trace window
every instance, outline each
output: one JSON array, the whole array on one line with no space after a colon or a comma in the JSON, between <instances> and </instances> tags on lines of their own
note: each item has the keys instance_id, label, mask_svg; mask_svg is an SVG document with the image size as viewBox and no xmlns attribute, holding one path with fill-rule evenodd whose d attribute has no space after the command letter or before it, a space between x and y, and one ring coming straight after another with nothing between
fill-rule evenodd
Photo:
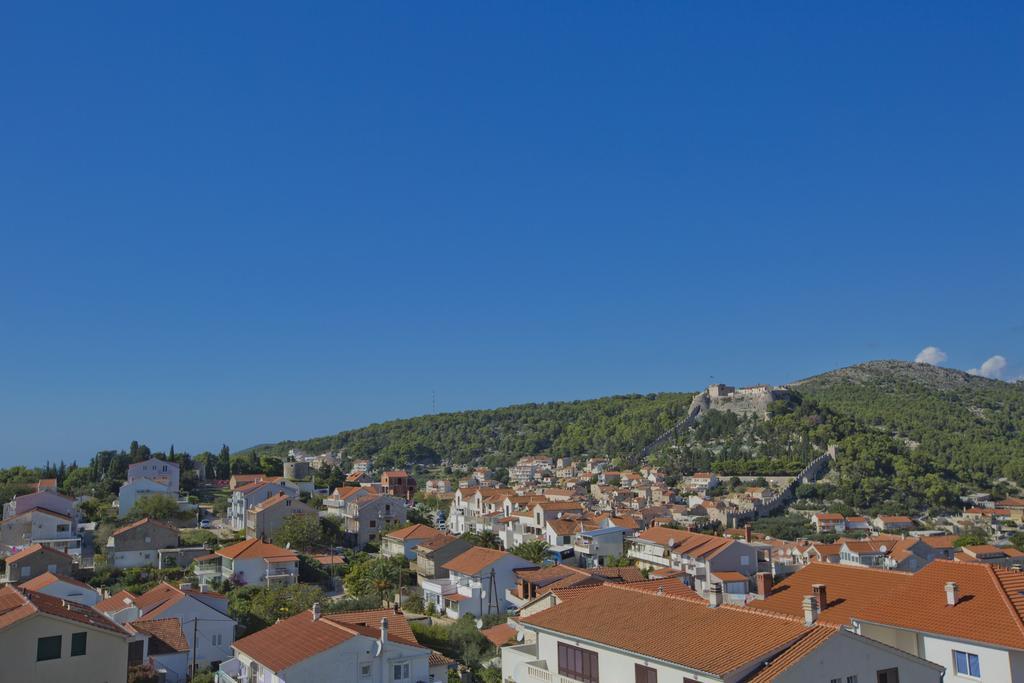
<instances>
[{"instance_id":1,"label":"window","mask_svg":"<svg viewBox=\"0 0 1024 683\"><path fill-rule=\"evenodd\" d=\"M876 676L877 683L899 683L899 674L897 668L892 668L888 669L877 671Z\"/></svg>"},{"instance_id":2,"label":"window","mask_svg":"<svg viewBox=\"0 0 1024 683\"><path fill-rule=\"evenodd\" d=\"M558 643L558 671L560 675L585 683L599 683L598 660L598 653L562 643Z\"/></svg>"},{"instance_id":3,"label":"window","mask_svg":"<svg viewBox=\"0 0 1024 683\"><path fill-rule=\"evenodd\" d=\"M361 678L370 678L372 671L372 664L362 664L361 667Z\"/></svg>"},{"instance_id":4,"label":"window","mask_svg":"<svg viewBox=\"0 0 1024 683\"><path fill-rule=\"evenodd\" d=\"M22 566L20 569L20 574L23 579L29 577L31 570L31 566Z\"/></svg>"},{"instance_id":5,"label":"window","mask_svg":"<svg viewBox=\"0 0 1024 683\"><path fill-rule=\"evenodd\" d=\"M978 655L960 651L954 651L955 667L957 674L980 678L980 663Z\"/></svg>"},{"instance_id":6,"label":"window","mask_svg":"<svg viewBox=\"0 0 1024 683\"><path fill-rule=\"evenodd\" d=\"M393 665L393 681L399 681L410 679L410 668L408 663L403 663Z\"/></svg>"},{"instance_id":7,"label":"window","mask_svg":"<svg viewBox=\"0 0 1024 683\"><path fill-rule=\"evenodd\" d=\"M211 638L211 645L216 646L220 646L222 643L222 634L213 634Z\"/></svg>"},{"instance_id":8,"label":"window","mask_svg":"<svg viewBox=\"0 0 1024 683\"><path fill-rule=\"evenodd\" d=\"M856 675L851 675L846 677L846 683L858 683L858 676Z\"/></svg>"},{"instance_id":9,"label":"window","mask_svg":"<svg viewBox=\"0 0 1024 683\"><path fill-rule=\"evenodd\" d=\"M143 653L145 642L141 640L129 642L128 657L128 662L129 666L141 664L143 657Z\"/></svg>"},{"instance_id":10,"label":"window","mask_svg":"<svg viewBox=\"0 0 1024 683\"><path fill-rule=\"evenodd\" d=\"M840 677L836 678L832 678L830 679L830 683L842 683L842 678Z\"/></svg>"},{"instance_id":11,"label":"window","mask_svg":"<svg viewBox=\"0 0 1024 683\"><path fill-rule=\"evenodd\" d=\"M61 658L62 636L58 635L57 636L43 637L37 639L37 661L46 661Z\"/></svg>"},{"instance_id":12,"label":"window","mask_svg":"<svg viewBox=\"0 0 1024 683\"><path fill-rule=\"evenodd\" d=\"M370 520L369 523L369 527L371 528L375 528L376 526L376 520Z\"/></svg>"},{"instance_id":13,"label":"window","mask_svg":"<svg viewBox=\"0 0 1024 683\"><path fill-rule=\"evenodd\" d=\"M748 566L750 563L750 557L746 555L742 555L740 558L740 564L743 566Z\"/></svg>"},{"instance_id":14,"label":"window","mask_svg":"<svg viewBox=\"0 0 1024 683\"><path fill-rule=\"evenodd\" d=\"M71 649L70 656L74 657L84 655L86 654L87 632L78 632L71 635Z\"/></svg>"},{"instance_id":15,"label":"window","mask_svg":"<svg viewBox=\"0 0 1024 683\"><path fill-rule=\"evenodd\" d=\"M657 672L655 669L639 664L635 664L635 683L657 683Z\"/></svg>"},{"instance_id":16,"label":"window","mask_svg":"<svg viewBox=\"0 0 1024 683\"><path fill-rule=\"evenodd\" d=\"M48 564L47 566L47 570L48 572L56 574L58 570L57 569L57 565L55 564Z\"/></svg>"}]
</instances>

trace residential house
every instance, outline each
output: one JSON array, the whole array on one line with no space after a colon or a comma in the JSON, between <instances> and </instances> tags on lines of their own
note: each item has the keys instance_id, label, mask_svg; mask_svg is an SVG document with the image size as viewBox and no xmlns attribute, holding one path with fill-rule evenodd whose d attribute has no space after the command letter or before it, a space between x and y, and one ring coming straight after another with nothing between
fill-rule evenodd
<instances>
[{"instance_id":1,"label":"residential house","mask_svg":"<svg viewBox=\"0 0 1024 683\"><path fill-rule=\"evenodd\" d=\"M75 502L73 498L48 490L44 490L17 496L10 501L4 504L4 520L36 508L46 509L67 517L76 518Z\"/></svg>"},{"instance_id":2,"label":"residential house","mask_svg":"<svg viewBox=\"0 0 1024 683\"><path fill-rule=\"evenodd\" d=\"M205 667L230 658L236 623L228 614L227 598L220 594L193 589L188 583L177 587L164 582L138 596L127 591L123 591L95 605L94 609L120 624L131 623L137 630L140 623L171 619L178 620L186 637L189 651L193 652L198 666ZM143 645L138 645L131 654L135 661L143 658Z\"/></svg>"},{"instance_id":3,"label":"residential house","mask_svg":"<svg viewBox=\"0 0 1024 683\"><path fill-rule=\"evenodd\" d=\"M455 536L444 534L424 541L417 545L414 550L416 556L415 569L419 581L434 579L445 579L450 575L443 565L452 559L473 547L469 542Z\"/></svg>"},{"instance_id":4,"label":"residential house","mask_svg":"<svg viewBox=\"0 0 1024 683\"><path fill-rule=\"evenodd\" d=\"M8 584L21 583L29 580L48 572L60 575L71 575L74 559L68 554L40 544L34 544L6 558L4 582Z\"/></svg>"},{"instance_id":5,"label":"residential house","mask_svg":"<svg viewBox=\"0 0 1024 683\"><path fill-rule=\"evenodd\" d=\"M1024 561L1024 553L1011 546L1005 547L998 547L988 544L983 545L963 546L960 553L956 555L954 559L964 562L978 562L997 565L1008 568L1014 565L1020 567Z\"/></svg>"},{"instance_id":6,"label":"residential house","mask_svg":"<svg viewBox=\"0 0 1024 683\"><path fill-rule=\"evenodd\" d=\"M178 492L180 485L179 466L175 463L155 458L150 459L128 465L127 480L146 479L167 486L171 491Z\"/></svg>"},{"instance_id":7,"label":"residential house","mask_svg":"<svg viewBox=\"0 0 1024 683\"><path fill-rule=\"evenodd\" d=\"M873 519L873 526L880 531L892 532L893 531L908 531L914 529L915 525L912 519L906 516L898 516L880 515Z\"/></svg>"},{"instance_id":8,"label":"residential house","mask_svg":"<svg viewBox=\"0 0 1024 683\"><path fill-rule=\"evenodd\" d=\"M381 551L385 556L398 557L404 557L408 560L416 560L417 554L415 550L420 544L436 537L444 537L444 533L427 525L421 524L412 524L412 525L391 531L385 534L381 546Z\"/></svg>"},{"instance_id":9,"label":"residential house","mask_svg":"<svg viewBox=\"0 0 1024 683\"><path fill-rule=\"evenodd\" d=\"M801 620L668 593L639 589L631 585L606 584L562 593L560 604L514 620L524 634L523 644L502 648L502 678L515 683L538 683L557 680L663 683L767 683L802 683L806 681L940 683L941 667L842 629L817 624L813 607Z\"/></svg>"},{"instance_id":10,"label":"residential house","mask_svg":"<svg viewBox=\"0 0 1024 683\"><path fill-rule=\"evenodd\" d=\"M834 513L818 512L812 515L811 520L815 528L818 533L841 533L847 530L846 520L843 515Z\"/></svg>"},{"instance_id":11,"label":"residential house","mask_svg":"<svg viewBox=\"0 0 1024 683\"><path fill-rule=\"evenodd\" d=\"M241 485L231 493L228 506L228 525L234 531L241 531L246 530L248 519L247 514L249 509L275 496L282 495L291 498L297 497L297 492L287 487L282 483L260 480Z\"/></svg>"},{"instance_id":12,"label":"residential house","mask_svg":"<svg viewBox=\"0 0 1024 683\"><path fill-rule=\"evenodd\" d=\"M622 558L625 554L625 539L630 530L620 527L612 526L576 532L573 538L574 554L580 567L604 567L611 558Z\"/></svg>"},{"instance_id":13,"label":"residential house","mask_svg":"<svg viewBox=\"0 0 1024 683\"><path fill-rule=\"evenodd\" d=\"M124 625L126 629L135 633L139 638L133 638L130 644L129 655L130 664L149 663L164 683L185 683L188 678L191 651L180 618L163 618L144 621L135 621Z\"/></svg>"},{"instance_id":14,"label":"residential house","mask_svg":"<svg viewBox=\"0 0 1024 683\"><path fill-rule=\"evenodd\" d=\"M404 470L390 470L384 472L381 476L381 489L383 494L411 501L416 490L416 481Z\"/></svg>"},{"instance_id":15,"label":"residential house","mask_svg":"<svg viewBox=\"0 0 1024 683\"><path fill-rule=\"evenodd\" d=\"M123 568L149 566L157 567L159 563L159 549L176 548L179 544L178 530L169 524L146 517L116 530L108 537L105 554L108 566L119 569Z\"/></svg>"},{"instance_id":16,"label":"residential house","mask_svg":"<svg viewBox=\"0 0 1024 683\"><path fill-rule=\"evenodd\" d=\"M284 493L279 493L249 508L246 512L246 538L271 539L290 516L299 515L315 518L317 513L313 508L296 498Z\"/></svg>"},{"instance_id":17,"label":"residential house","mask_svg":"<svg viewBox=\"0 0 1024 683\"><path fill-rule=\"evenodd\" d=\"M885 567L887 556L893 544L891 541L868 538L861 540L846 540L840 543L840 564L857 565L871 567Z\"/></svg>"},{"instance_id":18,"label":"residential house","mask_svg":"<svg viewBox=\"0 0 1024 683\"><path fill-rule=\"evenodd\" d=\"M338 487L328 496L323 499L326 515L342 517L349 502L360 497L377 495L371 489L355 485L351 486Z\"/></svg>"},{"instance_id":19,"label":"residential house","mask_svg":"<svg viewBox=\"0 0 1024 683\"><path fill-rule=\"evenodd\" d=\"M341 516L345 540L348 545L358 548L364 547L369 543L378 541L385 527L396 524L405 524L407 517L407 507L404 499L372 493L368 496L350 496L341 510Z\"/></svg>"},{"instance_id":20,"label":"residential house","mask_svg":"<svg viewBox=\"0 0 1024 683\"><path fill-rule=\"evenodd\" d=\"M859 633L940 665L946 668L945 683L1012 682L1024 680L1024 603L1021 596L1024 589L1024 573L984 563L955 562L936 560L915 574L905 584L855 615L852 621Z\"/></svg>"},{"instance_id":21,"label":"residential house","mask_svg":"<svg viewBox=\"0 0 1024 683\"><path fill-rule=\"evenodd\" d=\"M126 480L119 490L118 502L119 516L125 516L129 514L137 501L144 496L157 495L167 497L177 502L179 489L179 466L175 463L153 458L129 465Z\"/></svg>"},{"instance_id":22,"label":"residential house","mask_svg":"<svg viewBox=\"0 0 1024 683\"><path fill-rule=\"evenodd\" d=\"M536 565L507 552L479 547L472 547L442 565L449 573L448 577L429 579L420 576L420 582L425 602L431 604L441 612L452 618L458 618L466 613L480 616L491 613L503 613L511 606L506 597L506 590L514 588L517 582L515 570Z\"/></svg>"},{"instance_id":23,"label":"residential house","mask_svg":"<svg viewBox=\"0 0 1024 683\"><path fill-rule=\"evenodd\" d=\"M81 555L81 537L78 531L74 513L66 514L41 507L33 507L22 512L14 514L0 522L0 548L14 552L33 544L40 544L73 555Z\"/></svg>"},{"instance_id":24,"label":"residential house","mask_svg":"<svg viewBox=\"0 0 1024 683\"><path fill-rule=\"evenodd\" d=\"M129 632L90 607L56 597L11 586L0 588L0 679L13 682L34 681L51 683L122 683L127 680Z\"/></svg>"},{"instance_id":25,"label":"residential house","mask_svg":"<svg viewBox=\"0 0 1024 683\"><path fill-rule=\"evenodd\" d=\"M419 644L403 614L387 610L326 614L322 614L318 603L310 609L234 642L234 657L220 664L217 683L321 683L329 675L331 681L342 683L409 683L447 680L447 663L439 669L431 669L431 649Z\"/></svg>"},{"instance_id":26,"label":"residential house","mask_svg":"<svg viewBox=\"0 0 1024 683\"><path fill-rule=\"evenodd\" d=\"M119 517L127 516L132 510L136 502L143 497L154 496L161 496L177 502L178 489L172 489L166 484L157 482L144 478L127 480L119 489L118 500Z\"/></svg>"},{"instance_id":27,"label":"residential house","mask_svg":"<svg viewBox=\"0 0 1024 683\"><path fill-rule=\"evenodd\" d=\"M101 600L102 596L95 588L74 578L49 572L46 572L19 585L19 587L24 590L35 592L88 606L93 606Z\"/></svg>"},{"instance_id":28,"label":"residential house","mask_svg":"<svg viewBox=\"0 0 1024 683\"><path fill-rule=\"evenodd\" d=\"M710 488L715 488L720 482L718 476L710 472L697 472L688 478L688 484L691 489L704 491Z\"/></svg>"},{"instance_id":29,"label":"residential house","mask_svg":"<svg viewBox=\"0 0 1024 683\"><path fill-rule=\"evenodd\" d=\"M289 585L298 582L298 557L293 551L264 542L259 539L249 539L218 549L213 553L196 559L194 572L202 587L208 586L213 579L230 580L236 584L245 585L249 584L266 586L279 585Z\"/></svg>"}]
</instances>

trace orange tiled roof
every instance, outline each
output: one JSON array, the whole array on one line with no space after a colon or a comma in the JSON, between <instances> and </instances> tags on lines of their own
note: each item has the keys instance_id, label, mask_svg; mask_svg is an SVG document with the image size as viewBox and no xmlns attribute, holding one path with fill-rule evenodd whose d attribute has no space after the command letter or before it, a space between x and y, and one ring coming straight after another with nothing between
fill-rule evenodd
<instances>
[{"instance_id":1,"label":"orange tiled roof","mask_svg":"<svg viewBox=\"0 0 1024 683\"><path fill-rule=\"evenodd\" d=\"M515 640L517 633L516 629L507 623L503 623L480 631L495 647L501 647Z\"/></svg>"},{"instance_id":2,"label":"orange tiled roof","mask_svg":"<svg viewBox=\"0 0 1024 683\"><path fill-rule=\"evenodd\" d=\"M148 524L163 527L176 533L178 533L178 529L169 524L146 517L137 521L114 530L111 534L112 536L116 536L128 531Z\"/></svg>"},{"instance_id":3,"label":"orange tiled roof","mask_svg":"<svg viewBox=\"0 0 1024 683\"><path fill-rule=\"evenodd\" d=\"M258 539L250 539L217 550L215 554L232 559L248 559L261 558L271 561L297 561L298 557L294 552L262 541Z\"/></svg>"},{"instance_id":4,"label":"orange tiled roof","mask_svg":"<svg viewBox=\"0 0 1024 683\"><path fill-rule=\"evenodd\" d=\"M494 563L510 555L504 551L478 547L473 547L454 557L441 567L461 574L472 575L477 574ZM523 560L523 567L533 565Z\"/></svg>"},{"instance_id":5,"label":"orange tiled roof","mask_svg":"<svg viewBox=\"0 0 1024 683\"><path fill-rule=\"evenodd\" d=\"M187 640L183 632L179 617L169 618L130 622L131 627L149 636L149 655L155 655L182 652L189 652L190 650Z\"/></svg>"},{"instance_id":6,"label":"orange tiled roof","mask_svg":"<svg viewBox=\"0 0 1024 683\"><path fill-rule=\"evenodd\" d=\"M545 610L518 620L524 624L608 645L719 676L723 676L752 662L764 660L808 633L801 620L761 613L743 608L727 606L712 608L693 600L641 591L625 586L608 584L580 591L578 596Z\"/></svg>"},{"instance_id":7,"label":"orange tiled roof","mask_svg":"<svg viewBox=\"0 0 1024 683\"><path fill-rule=\"evenodd\" d=\"M29 546L20 551L9 556L6 559L7 564L21 560L38 552L42 552L48 554L52 554L70 561L74 559L69 555L61 551L37 543Z\"/></svg>"},{"instance_id":8,"label":"orange tiled roof","mask_svg":"<svg viewBox=\"0 0 1024 683\"><path fill-rule=\"evenodd\" d=\"M877 603L890 601L894 592L908 584L912 578L912 574L871 568L812 562L775 586L765 599L752 601L749 606L777 613L803 617L802 601L805 596L813 595L813 584L825 584L828 605L820 606L819 623L835 625L849 625L851 617L859 616L869 607Z\"/></svg>"},{"instance_id":9,"label":"orange tiled roof","mask_svg":"<svg viewBox=\"0 0 1024 683\"><path fill-rule=\"evenodd\" d=\"M97 590L86 583L67 576L55 574L48 571L30 580L20 584L20 587L28 590L39 591L48 586L58 582L61 582L88 589L95 592Z\"/></svg>"},{"instance_id":10,"label":"orange tiled roof","mask_svg":"<svg viewBox=\"0 0 1024 683\"><path fill-rule=\"evenodd\" d=\"M966 563L943 560L935 560L918 572L897 591L865 609L856 616L864 621L1024 650L1024 624L1022 617L1024 606L1024 573L1004 569L982 563ZM954 606L948 606L945 585L951 581L959 586L959 601Z\"/></svg>"},{"instance_id":11,"label":"orange tiled roof","mask_svg":"<svg viewBox=\"0 0 1024 683\"><path fill-rule=\"evenodd\" d=\"M24 619L39 613L73 621L109 631L127 637L128 633L118 625L91 607L29 590L11 586L0 589L0 631Z\"/></svg>"},{"instance_id":12,"label":"orange tiled roof","mask_svg":"<svg viewBox=\"0 0 1024 683\"><path fill-rule=\"evenodd\" d=\"M386 537L398 540L430 539L436 536L444 536L444 533L430 526L418 523L406 527L392 531L386 534Z\"/></svg>"},{"instance_id":13,"label":"orange tiled roof","mask_svg":"<svg viewBox=\"0 0 1024 683\"><path fill-rule=\"evenodd\" d=\"M137 597L128 591L122 590L108 598L100 601L94 607L97 611L105 613L119 611L135 604ZM130 604L124 602L128 600Z\"/></svg>"}]
</instances>

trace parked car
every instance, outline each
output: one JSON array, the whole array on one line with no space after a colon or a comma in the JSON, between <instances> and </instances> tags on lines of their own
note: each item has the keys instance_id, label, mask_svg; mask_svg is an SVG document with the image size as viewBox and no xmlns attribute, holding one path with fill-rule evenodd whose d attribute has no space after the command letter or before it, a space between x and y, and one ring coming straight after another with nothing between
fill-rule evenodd
<instances>
[{"instance_id":1,"label":"parked car","mask_svg":"<svg viewBox=\"0 0 1024 683\"><path fill-rule=\"evenodd\" d=\"M212 520L208 519L202 519L199 524L199 528L204 529L210 529L212 526Z\"/></svg>"}]
</instances>

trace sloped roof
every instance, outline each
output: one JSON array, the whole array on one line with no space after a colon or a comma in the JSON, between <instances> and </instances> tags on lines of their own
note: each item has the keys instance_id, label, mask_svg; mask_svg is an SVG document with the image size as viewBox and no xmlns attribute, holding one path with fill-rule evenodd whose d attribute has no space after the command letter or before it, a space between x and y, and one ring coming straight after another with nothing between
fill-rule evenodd
<instances>
[{"instance_id":1,"label":"sloped roof","mask_svg":"<svg viewBox=\"0 0 1024 683\"><path fill-rule=\"evenodd\" d=\"M93 607L98 611L105 613L117 612L127 607L136 605L137 596L125 590L122 590L108 598L100 601Z\"/></svg>"},{"instance_id":2,"label":"sloped roof","mask_svg":"<svg viewBox=\"0 0 1024 683\"><path fill-rule=\"evenodd\" d=\"M406 527L388 532L385 536L392 539L405 541L405 540L428 539L438 536L444 536L444 533L430 526L418 523Z\"/></svg>"},{"instance_id":3,"label":"sloped roof","mask_svg":"<svg viewBox=\"0 0 1024 683\"><path fill-rule=\"evenodd\" d=\"M445 563L442 567L449 570L462 574L472 575L477 574L488 567L506 557L511 555L504 551L474 546ZM523 559L523 567L532 566L532 564Z\"/></svg>"},{"instance_id":4,"label":"sloped roof","mask_svg":"<svg viewBox=\"0 0 1024 683\"><path fill-rule=\"evenodd\" d=\"M789 647L753 676L745 681L745 683L770 683L778 678L783 673L837 634L837 629L824 626L816 626L808 634Z\"/></svg>"},{"instance_id":5,"label":"sloped roof","mask_svg":"<svg viewBox=\"0 0 1024 683\"><path fill-rule=\"evenodd\" d=\"M94 592L99 592L88 584L68 576L56 574L48 571L36 577L20 584L20 588L33 591L40 591L44 588L59 582L65 583L87 589Z\"/></svg>"},{"instance_id":6,"label":"sloped roof","mask_svg":"<svg viewBox=\"0 0 1024 683\"><path fill-rule=\"evenodd\" d=\"M481 634L485 636L495 647L501 647L515 640L518 631L512 626L507 623L502 623L486 629L481 629Z\"/></svg>"},{"instance_id":7,"label":"sloped roof","mask_svg":"<svg viewBox=\"0 0 1024 683\"><path fill-rule=\"evenodd\" d=\"M234 648L252 657L261 664L278 673L298 663L347 641L359 635L375 638L380 638L380 618L388 618L389 640L420 647L403 614L387 610L374 610L324 615L314 621L311 609L297 615L280 621L269 627L234 642Z\"/></svg>"},{"instance_id":8,"label":"sloped roof","mask_svg":"<svg viewBox=\"0 0 1024 683\"><path fill-rule=\"evenodd\" d=\"M0 631L24 619L39 613L74 621L78 623L105 630L121 635L128 636L127 632L117 624L93 608L75 602L12 586L8 586L0 589Z\"/></svg>"},{"instance_id":9,"label":"sloped roof","mask_svg":"<svg viewBox=\"0 0 1024 683\"><path fill-rule=\"evenodd\" d=\"M856 617L864 621L1024 650L1024 624L1022 620L1024 573L1003 569L988 564L935 560L918 572L898 590L875 603L867 606ZM946 583L952 581L958 585L960 598L955 606L947 605Z\"/></svg>"},{"instance_id":10,"label":"sloped roof","mask_svg":"<svg viewBox=\"0 0 1024 683\"><path fill-rule=\"evenodd\" d=\"M5 559L8 564L24 559L38 552L52 555L71 562L74 561L72 557L66 553L37 543L29 546L17 553L10 555Z\"/></svg>"},{"instance_id":11,"label":"sloped roof","mask_svg":"<svg viewBox=\"0 0 1024 683\"><path fill-rule=\"evenodd\" d=\"M800 620L729 606L712 608L693 600L641 591L622 585L607 584L579 591L578 596L535 614L517 619L521 623L619 648L715 675L721 676L756 661L763 661L809 632Z\"/></svg>"},{"instance_id":12,"label":"sloped roof","mask_svg":"<svg viewBox=\"0 0 1024 683\"><path fill-rule=\"evenodd\" d=\"M160 526L177 534L179 530L172 525L146 517L137 521L121 527L115 530L110 534L113 536L117 536L127 531L147 525Z\"/></svg>"},{"instance_id":13,"label":"sloped roof","mask_svg":"<svg viewBox=\"0 0 1024 683\"><path fill-rule=\"evenodd\" d=\"M752 601L750 607L802 618L804 596L813 595L813 584L822 584L826 586L827 605L820 605L819 623L835 625L849 625L851 617L857 617L873 604L889 601L894 592L906 585L913 577L909 573L862 567L812 562L772 588L771 592L765 599Z\"/></svg>"},{"instance_id":14,"label":"sloped roof","mask_svg":"<svg viewBox=\"0 0 1024 683\"><path fill-rule=\"evenodd\" d=\"M270 561L297 561L298 557L293 551L256 539L249 539L214 551L218 555L232 559L252 559L261 558Z\"/></svg>"},{"instance_id":15,"label":"sloped roof","mask_svg":"<svg viewBox=\"0 0 1024 683\"><path fill-rule=\"evenodd\" d=\"M178 618L167 618L150 620L129 622L131 626L137 630L149 636L149 655L156 655L190 651L187 640L183 632L181 623Z\"/></svg>"}]
</instances>

